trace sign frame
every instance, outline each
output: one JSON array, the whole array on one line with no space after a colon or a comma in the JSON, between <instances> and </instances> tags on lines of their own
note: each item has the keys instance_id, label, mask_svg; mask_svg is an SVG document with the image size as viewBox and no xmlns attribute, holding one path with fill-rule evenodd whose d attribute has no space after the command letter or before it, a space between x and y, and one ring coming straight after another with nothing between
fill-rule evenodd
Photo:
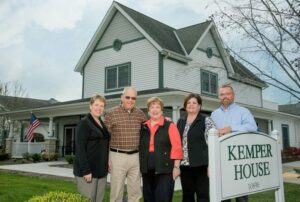
<instances>
[{"instance_id":1,"label":"sign frame","mask_svg":"<svg viewBox=\"0 0 300 202\"><path fill-rule=\"evenodd\" d=\"M266 191L275 190L275 196L276 202L284 202L284 193L282 173L281 148L281 142L278 137L278 131L276 130L272 131L272 135L258 132L238 132L232 133L219 137L218 131L215 129L210 129L208 138L209 152L209 169L210 191L210 200L216 202L240 196L253 194ZM232 182L232 178L228 177L228 171L231 167L227 165L232 164L231 159L224 160L224 154L222 154L226 145L233 141L237 142L242 141L240 146L251 147L253 150L253 145L251 145L251 141L245 142L245 138L249 139L249 135L254 135L258 140L262 139L261 145L267 145L268 150L262 150L265 151L261 155L261 159L257 156L251 156L255 157L255 161L265 161L267 159L271 162L264 162L267 164L265 170L269 175L272 170L272 176L277 176L279 178L270 182L262 181L262 188L255 187L256 189L251 191L243 189L239 187L232 191L225 188L224 184L230 186ZM245 180L241 180L239 185L244 185L240 187L246 187L246 185L242 183L250 183ZM246 162L247 160L242 160L236 162ZM233 153L229 153L228 157L230 154L234 157ZM254 149L259 146L254 145ZM253 162L251 158L248 162ZM236 168L232 171L236 173ZM242 152L239 150L238 155ZM226 171L226 175L222 173ZM269 158L262 158L264 157L269 157ZM260 169L260 171L265 169ZM232 148L231 152L233 152ZM269 153L265 152L269 151ZM251 155L251 153L247 155ZM266 176L266 178L270 176Z\"/></svg>"}]
</instances>

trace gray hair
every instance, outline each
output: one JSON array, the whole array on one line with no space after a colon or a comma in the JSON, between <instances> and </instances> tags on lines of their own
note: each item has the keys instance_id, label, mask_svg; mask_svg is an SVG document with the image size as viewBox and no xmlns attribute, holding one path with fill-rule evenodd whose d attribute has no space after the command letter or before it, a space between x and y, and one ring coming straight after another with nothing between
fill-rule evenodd
<instances>
[{"instance_id":1,"label":"gray hair","mask_svg":"<svg viewBox=\"0 0 300 202\"><path fill-rule=\"evenodd\" d=\"M131 90L135 92L137 96L137 91L135 87L131 86L127 86L129 87L125 87L123 90L122 94L123 96L126 92Z\"/></svg>"}]
</instances>

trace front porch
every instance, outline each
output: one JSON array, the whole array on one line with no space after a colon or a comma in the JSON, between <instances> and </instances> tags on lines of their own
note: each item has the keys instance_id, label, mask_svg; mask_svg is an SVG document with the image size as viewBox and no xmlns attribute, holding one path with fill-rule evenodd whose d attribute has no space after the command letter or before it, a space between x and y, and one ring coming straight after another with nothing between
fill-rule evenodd
<instances>
[{"instance_id":1,"label":"front porch","mask_svg":"<svg viewBox=\"0 0 300 202\"><path fill-rule=\"evenodd\" d=\"M76 100L54 104L38 108L15 111L4 112L0 113L0 117L4 115L9 117L10 125L9 136L6 140L6 152L12 155L12 157L19 157L26 152L39 153L44 150L49 153L59 153L60 156L70 155L74 154L75 148L74 140L75 134L75 129L77 124L89 111L89 98L84 99ZM147 116L147 106L146 108L147 99L154 96L160 97L164 102L165 107L164 111L164 115L170 117L176 123L179 118L186 112L183 109L183 104L185 96L189 94L189 92L167 89L150 90L138 92L138 98L136 104L136 106L144 111ZM278 128L278 122L288 118L295 118L288 114L279 113L276 111L253 106L246 106L253 114L261 132L269 134L271 130L277 129L280 134L280 128ZM33 132L42 134L44 138L45 142L34 142L29 145L26 141L25 136L29 122L30 112L33 112L42 124ZM202 96L203 101L203 105L201 108L201 112L206 115L210 115L212 111L219 107L219 102L217 98ZM119 104L121 94L115 94L106 96L107 102L106 109L108 109ZM278 119L278 113L282 116ZM27 147L31 144L31 148Z\"/></svg>"}]
</instances>

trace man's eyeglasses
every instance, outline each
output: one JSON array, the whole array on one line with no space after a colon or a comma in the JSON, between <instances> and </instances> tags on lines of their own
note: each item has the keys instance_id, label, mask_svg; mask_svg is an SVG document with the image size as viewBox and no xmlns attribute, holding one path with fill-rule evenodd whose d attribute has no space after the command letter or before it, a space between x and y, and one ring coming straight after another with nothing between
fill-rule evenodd
<instances>
[{"instance_id":1,"label":"man's eyeglasses","mask_svg":"<svg viewBox=\"0 0 300 202\"><path fill-rule=\"evenodd\" d=\"M125 99L130 100L128 99L135 100L136 100L136 97L125 96Z\"/></svg>"}]
</instances>

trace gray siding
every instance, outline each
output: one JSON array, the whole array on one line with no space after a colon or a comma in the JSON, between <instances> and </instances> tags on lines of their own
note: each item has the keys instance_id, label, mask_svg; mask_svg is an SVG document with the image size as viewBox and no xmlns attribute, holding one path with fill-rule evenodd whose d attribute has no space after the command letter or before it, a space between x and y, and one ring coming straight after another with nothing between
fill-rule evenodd
<instances>
[{"instance_id":1,"label":"gray siding","mask_svg":"<svg viewBox=\"0 0 300 202\"><path fill-rule=\"evenodd\" d=\"M203 38L201 42L197 48L203 51L205 51L208 49L206 48L211 48L213 51L213 55L219 57L220 57L220 54L215 42L214 41L214 40L211 33L209 31L206 36Z\"/></svg>"},{"instance_id":2,"label":"gray siding","mask_svg":"<svg viewBox=\"0 0 300 202\"><path fill-rule=\"evenodd\" d=\"M99 93L103 95L118 93L120 92L105 93L105 67L131 62L131 85L135 86L138 91L143 90L158 88L158 51L145 39L141 40L130 43L123 45L121 51L116 51L112 49L112 48L94 52L92 56L89 60L85 68L84 89L84 98L89 97L95 93Z\"/></svg>"},{"instance_id":3,"label":"gray siding","mask_svg":"<svg viewBox=\"0 0 300 202\"><path fill-rule=\"evenodd\" d=\"M143 37L143 36L126 18L119 12L117 12L100 40L95 50L107 47L112 45L115 39L119 39L123 42L129 41Z\"/></svg>"},{"instance_id":4,"label":"gray siding","mask_svg":"<svg viewBox=\"0 0 300 202\"><path fill-rule=\"evenodd\" d=\"M196 68L171 60L167 59L164 59L164 83L166 88L172 88L190 92L199 93L200 93L200 69L196 67Z\"/></svg>"}]
</instances>

